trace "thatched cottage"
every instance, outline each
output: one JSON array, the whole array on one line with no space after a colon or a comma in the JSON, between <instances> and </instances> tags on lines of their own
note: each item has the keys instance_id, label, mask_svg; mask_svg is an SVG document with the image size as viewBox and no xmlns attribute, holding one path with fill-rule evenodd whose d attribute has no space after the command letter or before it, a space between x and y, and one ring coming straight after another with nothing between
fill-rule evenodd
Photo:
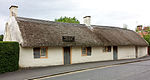
<instances>
[{"instance_id":1,"label":"thatched cottage","mask_svg":"<svg viewBox=\"0 0 150 80\"><path fill-rule=\"evenodd\" d=\"M20 52L19 63L20 67L32 67L60 65L62 65L80 63L99 61L124 59L135 58L141 57L147 55L147 49L148 43L141 37L135 32L131 30L115 27L106 26L90 25L90 16L88 16L84 17L84 24L62 23L44 20L35 19L19 17L17 15L17 6L11 6L10 9L10 18L6 25L5 33L4 37L4 41L18 41L20 44Z\"/></svg>"}]
</instances>

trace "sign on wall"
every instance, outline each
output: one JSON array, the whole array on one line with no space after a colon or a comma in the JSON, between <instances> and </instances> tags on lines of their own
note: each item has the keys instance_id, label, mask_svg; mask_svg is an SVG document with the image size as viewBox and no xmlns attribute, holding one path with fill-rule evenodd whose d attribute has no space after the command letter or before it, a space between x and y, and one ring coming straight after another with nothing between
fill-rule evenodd
<instances>
[{"instance_id":1,"label":"sign on wall","mask_svg":"<svg viewBox=\"0 0 150 80\"><path fill-rule=\"evenodd\" d=\"M62 36L63 43L64 42L75 42L75 36Z\"/></svg>"}]
</instances>

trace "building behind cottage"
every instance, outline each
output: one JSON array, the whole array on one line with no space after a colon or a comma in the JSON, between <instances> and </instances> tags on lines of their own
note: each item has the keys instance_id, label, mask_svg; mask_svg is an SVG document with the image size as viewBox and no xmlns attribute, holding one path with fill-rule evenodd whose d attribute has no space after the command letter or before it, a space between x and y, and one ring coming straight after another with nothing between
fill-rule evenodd
<instances>
[{"instance_id":1,"label":"building behind cottage","mask_svg":"<svg viewBox=\"0 0 150 80\"><path fill-rule=\"evenodd\" d=\"M150 34L150 26L147 26L143 27L142 25L138 25L136 29L136 32L142 37L143 37Z\"/></svg>"},{"instance_id":2,"label":"building behind cottage","mask_svg":"<svg viewBox=\"0 0 150 80\"><path fill-rule=\"evenodd\" d=\"M112 60L125 59L142 57L146 55L147 55L147 47L148 45L146 41L135 32L131 30L120 28L108 26L104 26L92 25L90 23L90 18L92 17L88 16L84 17L84 20L85 24L64 23L49 21L36 19L20 17L17 16L17 6L11 6L10 9L10 18L6 25L4 39L4 41L18 41L20 44L20 54L19 63L20 67L32 67L60 65L73 64L77 63L92 62L97 61Z\"/></svg>"}]
</instances>

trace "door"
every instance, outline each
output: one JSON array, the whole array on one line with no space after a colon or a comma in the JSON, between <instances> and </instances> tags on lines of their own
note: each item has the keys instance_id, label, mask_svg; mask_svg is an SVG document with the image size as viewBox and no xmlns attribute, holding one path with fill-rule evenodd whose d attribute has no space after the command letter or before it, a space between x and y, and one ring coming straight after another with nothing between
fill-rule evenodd
<instances>
[{"instance_id":1,"label":"door","mask_svg":"<svg viewBox=\"0 0 150 80\"><path fill-rule=\"evenodd\" d=\"M71 57L70 52L70 47L64 47L64 65L71 64L71 60L70 55Z\"/></svg>"},{"instance_id":2,"label":"door","mask_svg":"<svg viewBox=\"0 0 150 80\"><path fill-rule=\"evenodd\" d=\"M135 46L136 58L138 58L138 48L139 47Z\"/></svg>"},{"instance_id":3,"label":"door","mask_svg":"<svg viewBox=\"0 0 150 80\"><path fill-rule=\"evenodd\" d=\"M117 46L113 46L113 60L117 60L118 58L118 52L117 54L118 50L118 47Z\"/></svg>"},{"instance_id":4,"label":"door","mask_svg":"<svg viewBox=\"0 0 150 80\"><path fill-rule=\"evenodd\" d=\"M150 46L148 46L148 55L150 55Z\"/></svg>"}]
</instances>

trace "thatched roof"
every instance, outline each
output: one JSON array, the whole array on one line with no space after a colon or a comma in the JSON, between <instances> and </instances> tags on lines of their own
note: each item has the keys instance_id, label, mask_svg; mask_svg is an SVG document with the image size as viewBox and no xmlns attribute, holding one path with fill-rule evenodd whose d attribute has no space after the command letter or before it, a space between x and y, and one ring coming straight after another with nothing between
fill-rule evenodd
<instances>
[{"instance_id":1,"label":"thatched roof","mask_svg":"<svg viewBox=\"0 0 150 80\"><path fill-rule=\"evenodd\" d=\"M140 46L146 46L148 45L146 41L135 32L131 30L124 29L115 27L102 26L90 25L94 28L92 29L89 28L83 24L64 23L50 21L42 20L27 18L17 17L16 19L18 23L22 36L23 40L22 47L33 47L48 46L52 47L53 46L125 46L129 45ZM63 42L62 37L63 36L74 36L75 38L75 42Z\"/></svg>"}]
</instances>

